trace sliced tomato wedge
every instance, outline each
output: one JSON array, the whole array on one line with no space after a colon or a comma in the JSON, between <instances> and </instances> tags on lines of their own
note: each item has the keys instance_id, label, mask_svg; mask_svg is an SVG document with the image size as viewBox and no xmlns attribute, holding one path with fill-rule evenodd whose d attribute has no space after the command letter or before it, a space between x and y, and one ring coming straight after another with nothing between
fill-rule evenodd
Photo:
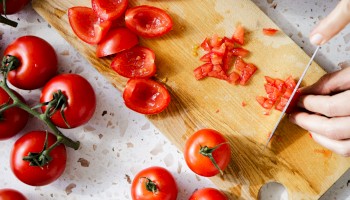
<instances>
[{"instance_id":1,"label":"sliced tomato wedge","mask_svg":"<svg viewBox=\"0 0 350 200\"><path fill-rule=\"evenodd\" d=\"M162 36L167 33L171 30L173 26L173 22L170 16L163 10L159 8L145 5L141 5L143 6L138 6L131 8L126 11L125 18L125 22L127 27L138 35L147 38L151 38L158 37Z\"/></svg>"},{"instance_id":2,"label":"sliced tomato wedge","mask_svg":"<svg viewBox=\"0 0 350 200\"><path fill-rule=\"evenodd\" d=\"M236 29L232 37L233 40L239 44L242 45L244 44L244 35L245 31L243 26L242 25L238 25L236 28Z\"/></svg>"},{"instance_id":3,"label":"sliced tomato wedge","mask_svg":"<svg viewBox=\"0 0 350 200\"><path fill-rule=\"evenodd\" d=\"M166 109L170 102L170 95L167 89L161 84L157 82L150 79L130 79L127 83L123 93L123 98L127 107L139 113L146 114L157 114L161 112Z\"/></svg>"},{"instance_id":4,"label":"sliced tomato wedge","mask_svg":"<svg viewBox=\"0 0 350 200\"><path fill-rule=\"evenodd\" d=\"M72 7L68 9L68 17L70 25L73 31L77 36L79 38L83 41L89 44L96 44L100 42L102 38L106 35L111 26L111 22L109 21L104 21L100 20L96 13L90 8L86 7L79 6L75 7Z\"/></svg>"},{"instance_id":5,"label":"sliced tomato wedge","mask_svg":"<svg viewBox=\"0 0 350 200\"><path fill-rule=\"evenodd\" d=\"M272 36L276 34L278 31L277 29L271 28L263 28L263 34L268 36Z\"/></svg>"},{"instance_id":6,"label":"sliced tomato wedge","mask_svg":"<svg viewBox=\"0 0 350 200\"><path fill-rule=\"evenodd\" d=\"M128 0L92 0L92 7L93 9L101 19L105 20L109 20L111 21L116 19L123 15L128 5Z\"/></svg>"},{"instance_id":7,"label":"sliced tomato wedge","mask_svg":"<svg viewBox=\"0 0 350 200\"><path fill-rule=\"evenodd\" d=\"M154 52L150 49L145 47L137 46L117 54L116 55L111 64L111 68L116 71L120 75L129 78L147 78L151 77L156 73L155 56Z\"/></svg>"},{"instance_id":8,"label":"sliced tomato wedge","mask_svg":"<svg viewBox=\"0 0 350 200\"><path fill-rule=\"evenodd\" d=\"M131 48L138 44L138 39L137 35L128 29L123 27L115 29L109 31L108 33L98 45L96 51L97 58L98 57L102 57L112 55Z\"/></svg>"}]
</instances>

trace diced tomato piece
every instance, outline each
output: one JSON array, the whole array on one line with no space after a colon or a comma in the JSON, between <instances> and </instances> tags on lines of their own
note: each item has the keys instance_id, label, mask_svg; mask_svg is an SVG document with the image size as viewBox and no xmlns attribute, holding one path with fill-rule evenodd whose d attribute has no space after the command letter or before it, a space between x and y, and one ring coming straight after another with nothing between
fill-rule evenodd
<instances>
[{"instance_id":1,"label":"diced tomato piece","mask_svg":"<svg viewBox=\"0 0 350 200\"><path fill-rule=\"evenodd\" d=\"M212 48L212 52L217 54L218 55L223 56L224 55L226 50L226 46L225 43L223 43L219 46L218 47L214 47Z\"/></svg>"},{"instance_id":2,"label":"diced tomato piece","mask_svg":"<svg viewBox=\"0 0 350 200\"><path fill-rule=\"evenodd\" d=\"M292 95L294 89L290 88L287 88L283 94L283 97L288 98Z\"/></svg>"},{"instance_id":3,"label":"diced tomato piece","mask_svg":"<svg viewBox=\"0 0 350 200\"><path fill-rule=\"evenodd\" d=\"M253 74L254 74L257 69L256 66L250 63L249 64L248 63L242 72L241 76L240 79L241 77L239 84L242 85L246 85L246 84L250 79Z\"/></svg>"},{"instance_id":4,"label":"diced tomato piece","mask_svg":"<svg viewBox=\"0 0 350 200\"><path fill-rule=\"evenodd\" d=\"M273 101L277 101L277 100L281 95L281 94L276 87L273 87L273 91L267 94L268 99L269 99Z\"/></svg>"},{"instance_id":5,"label":"diced tomato piece","mask_svg":"<svg viewBox=\"0 0 350 200\"><path fill-rule=\"evenodd\" d=\"M244 33L245 31L243 26L242 25L238 25L232 37L233 40L239 44L242 45L244 44Z\"/></svg>"},{"instance_id":6,"label":"diced tomato piece","mask_svg":"<svg viewBox=\"0 0 350 200\"><path fill-rule=\"evenodd\" d=\"M231 51L234 47L235 49L235 44L233 40L229 38L225 37L224 38L224 42L228 51Z\"/></svg>"},{"instance_id":7,"label":"diced tomato piece","mask_svg":"<svg viewBox=\"0 0 350 200\"><path fill-rule=\"evenodd\" d=\"M267 84L272 85L274 85L275 81L276 80L268 76L265 76L265 81L266 79Z\"/></svg>"},{"instance_id":8,"label":"diced tomato piece","mask_svg":"<svg viewBox=\"0 0 350 200\"><path fill-rule=\"evenodd\" d=\"M198 67L194 70L194 75L197 80L203 79L204 78L208 76L208 73L212 71L213 69L213 64L209 63L206 63Z\"/></svg>"},{"instance_id":9,"label":"diced tomato piece","mask_svg":"<svg viewBox=\"0 0 350 200\"><path fill-rule=\"evenodd\" d=\"M290 76L285 80L285 84L287 88L295 89L294 88L296 87L296 83L292 76Z\"/></svg>"},{"instance_id":10,"label":"diced tomato piece","mask_svg":"<svg viewBox=\"0 0 350 200\"><path fill-rule=\"evenodd\" d=\"M263 106L264 102L268 99L265 97L261 96L257 96L256 99L258 103L262 106Z\"/></svg>"},{"instance_id":11,"label":"diced tomato piece","mask_svg":"<svg viewBox=\"0 0 350 200\"><path fill-rule=\"evenodd\" d=\"M285 84L283 80L279 79L275 79L275 83L274 84L277 89L281 92L284 90Z\"/></svg>"},{"instance_id":12,"label":"diced tomato piece","mask_svg":"<svg viewBox=\"0 0 350 200\"><path fill-rule=\"evenodd\" d=\"M245 57L249 54L249 51L243 48L233 48L232 51L232 55L236 56Z\"/></svg>"},{"instance_id":13,"label":"diced tomato piece","mask_svg":"<svg viewBox=\"0 0 350 200\"><path fill-rule=\"evenodd\" d=\"M226 73L229 70L232 64L233 56L231 51L226 50L226 51L223 58L223 69Z\"/></svg>"},{"instance_id":14,"label":"diced tomato piece","mask_svg":"<svg viewBox=\"0 0 350 200\"><path fill-rule=\"evenodd\" d=\"M202 45L200 45L202 49L206 51L210 51L212 47L210 46L209 42L209 38L205 38L205 40L200 44Z\"/></svg>"},{"instance_id":15,"label":"diced tomato piece","mask_svg":"<svg viewBox=\"0 0 350 200\"><path fill-rule=\"evenodd\" d=\"M215 34L211 37L210 42L210 46L214 48L214 47L218 47L221 46L222 42L223 44L223 39L218 36L218 34Z\"/></svg>"},{"instance_id":16,"label":"diced tomato piece","mask_svg":"<svg viewBox=\"0 0 350 200\"><path fill-rule=\"evenodd\" d=\"M217 54L213 53L211 53L211 62L213 65L222 64L223 62L223 57Z\"/></svg>"},{"instance_id":17,"label":"diced tomato piece","mask_svg":"<svg viewBox=\"0 0 350 200\"><path fill-rule=\"evenodd\" d=\"M223 70L221 66L221 65L216 64L218 65L213 65L213 67L212 72L211 70L208 74L208 76L224 80L227 80L227 76L225 72Z\"/></svg>"},{"instance_id":18,"label":"diced tomato piece","mask_svg":"<svg viewBox=\"0 0 350 200\"><path fill-rule=\"evenodd\" d=\"M283 110L286 105L288 101L288 98L281 97L278 104L276 104L275 109L280 111L284 111Z\"/></svg>"},{"instance_id":19,"label":"diced tomato piece","mask_svg":"<svg viewBox=\"0 0 350 200\"><path fill-rule=\"evenodd\" d=\"M275 35L278 31L277 29L271 28L263 28L263 34L269 36Z\"/></svg>"},{"instance_id":20,"label":"diced tomato piece","mask_svg":"<svg viewBox=\"0 0 350 200\"><path fill-rule=\"evenodd\" d=\"M228 76L227 81L231 84L235 84L235 85L239 83L240 78L239 74L235 73L237 72L233 72Z\"/></svg>"},{"instance_id":21,"label":"diced tomato piece","mask_svg":"<svg viewBox=\"0 0 350 200\"><path fill-rule=\"evenodd\" d=\"M241 102L243 103L241 103L243 107L244 107L248 104L244 101Z\"/></svg>"},{"instance_id":22,"label":"diced tomato piece","mask_svg":"<svg viewBox=\"0 0 350 200\"><path fill-rule=\"evenodd\" d=\"M208 63L211 62L211 54L213 53L210 52L204 55L200 58L200 61Z\"/></svg>"},{"instance_id":23,"label":"diced tomato piece","mask_svg":"<svg viewBox=\"0 0 350 200\"><path fill-rule=\"evenodd\" d=\"M235 70L240 73L243 71L247 64L239 57L237 57L237 59L235 61L234 66L234 70Z\"/></svg>"},{"instance_id":24,"label":"diced tomato piece","mask_svg":"<svg viewBox=\"0 0 350 200\"><path fill-rule=\"evenodd\" d=\"M267 94L273 93L275 89L278 89L276 88L275 87L275 86L267 84L264 84L265 90Z\"/></svg>"}]
</instances>

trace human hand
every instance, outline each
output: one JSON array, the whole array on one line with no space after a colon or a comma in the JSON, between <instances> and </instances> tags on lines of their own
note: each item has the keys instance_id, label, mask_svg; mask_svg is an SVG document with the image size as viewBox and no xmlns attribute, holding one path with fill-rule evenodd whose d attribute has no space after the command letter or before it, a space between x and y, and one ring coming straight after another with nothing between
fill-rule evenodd
<instances>
[{"instance_id":1,"label":"human hand","mask_svg":"<svg viewBox=\"0 0 350 200\"><path fill-rule=\"evenodd\" d=\"M309 131L315 141L338 154L345 156L350 156L350 67L348 67L336 72L330 73L325 75L314 84L310 86L301 89L302 95L298 105L306 110L306 112L297 112L290 115L290 121Z\"/></svg>"},{"instance_id":2,"label":"human hand","mask_svg":"<svg viewBox=\"0 0 350 200\"><path fill-rule=\"evenodd\" d=\"M327 42L328 41L343 29L350 21L350 0L342 0L330 14L318 24L318 25L310 34L310 42L315 45L321 45Z\"/></svg>"}]
</instances>

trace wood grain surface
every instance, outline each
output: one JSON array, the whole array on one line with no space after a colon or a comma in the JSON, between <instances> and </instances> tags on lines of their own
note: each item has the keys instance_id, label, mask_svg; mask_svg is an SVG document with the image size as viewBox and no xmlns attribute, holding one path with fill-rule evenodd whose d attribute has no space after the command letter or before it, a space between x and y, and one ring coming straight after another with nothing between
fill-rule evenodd
<instances>
[{"instance_id":1,"label":"wood grain surface","mask_svg":"<svg viewBox=\"0 0 350 200\"><path fill-rule=\"evenodd\" d=\"M278 28L255 4L247 0L130 0L130 6L145 4L159 7L168 11L174 21L174 28L169 34L157 39L140 39L140 44L152 48L156 54L156 62L158 69L157 80L166 80L166 84L171 93L172 99L169 108L159 115L148 116L149 120L181 150L182 150L187 137L201 128L210 128L218 130L226 136L231 146L232 152L232 160L223 177L217 176L210 179L233 199L256 199L261 186L267 182L276 181L283 184L287 188L290 199L318 199L350 166L349 160L334 154L318 145L310 138L307 132L292 124L286 118L282 122L267 150L262 150L270 132L279 116L280 111L274 111L268 116L263 115L264 111L254 98L259 95L264 95L264 75L284 79L290 75L298 79L309 59L307 55L287 36L281 31L273 37L263 36L262 28L269 27ZM252 52L245 61L254 63L259 69L247 86L235 86L213 78L196 81L193 75L193 69L200 65L199 58L193 55L193 46L197 45L206 37L217 33L222 36L231 36L237 24L242 24L247 30L245 48ZM95 55L95 46L89 45L79 40L72 31L68 22L67 11L69 7L80 5L91 7L90 0L60 1L43 0L33 0L33 8L93 65L98 72L105 76L118 90L122 91L127 79L121 77L110 69L111 58L97 59ZM314 62L302 85L312 84L325 72ZM242 101L246 102L246 106L242 107Z\"/></svg>"}]
</instances>

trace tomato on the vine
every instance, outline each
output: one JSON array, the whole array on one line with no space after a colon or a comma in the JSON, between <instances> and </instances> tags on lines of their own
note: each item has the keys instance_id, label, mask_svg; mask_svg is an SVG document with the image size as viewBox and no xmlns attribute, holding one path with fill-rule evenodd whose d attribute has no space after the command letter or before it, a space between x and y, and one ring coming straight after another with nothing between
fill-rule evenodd
<instances>
[{"instance_id":1,"label":"tomato on the vine","mask_svg":"<svg viewBox=\"0 0 350 200\"><path fill-rule=\"evenodd\" d=\"M133 200L176 200L178 192L177 185L174 178L169 171L164 168L160 167L151 167L143 170L138 173L133 180L131 188L131 194Z\"/></svg>"},{"instance_id":2,"label":"tomato on the vine","mask_svg":"<svg viewBox=\"0 0 350 200\"><path fill-rule=\"evenodd\" d=\"M89 44L96 44L100 42L102 38L106 35L112 24L111 21L105 21L101 20L95 12L91 8L87 7L79 6L75 6L77 7L72 7L68 9L68 17L70 25L74 33L83 41Z\"/></svg>"},{"instance_id":3,"label":"tomato on the vine","mask_svg":"<svg viewBox=\"0 0 350 200\"><path fill-rule=\"evenodd\" d=\"M122 52L116 55L111 64L111 68L116 71L120 75L129 78L150 78L156 73L155 56L154 52L150 49L145 47L137 46Z\"/></svg>"},{"instance_id":4,"label":"tomato on the vine","mask_svg":"<svg viewBox=\"0 0 350 200\"><path fill-rule=\"evenodd\" d=\"M147 38L151 38L158 37L162 36L172 30L173 22L171 18L168 13L163 10L159 8L145 5L139 6L133 7L127 10L125 14L125 22L127 27L138 35Z\"/></svg>"},{"instance_id":5,"label":"tomato on the vine","mask_svg":"<svg viewBox=\"0 0 350 200\"><path fill-rule=\"evenodd\" d=\"M217 131L210 129L201 129L189 137L186 142L184 150L184 157L187 164L190 169L197 174L206 177L210 177L222 172L228 165L231 157L230 147L227 140L222 134Z\"/></svg>"},{"instance_id":6,"label":"tomato on the vine","mask_svg":"<svg viewBox=\"0 0 350 200\"><path fill-rule=\"evenodd\" d=\"M112 55L131 48L138 44L139 43L137 35L128 29L123 27L121 27L109 31L107 34L101 41L98 45L96 49L96 53L97 57L102 57Z\"/></svg>"},{"instance_id":7,"label":"tomato on the vine","mask_svg":"<svg viewBox=\"0 0 350 200\"><path fill-rule=\"evenodd\" d=\"M3 14L9 15L14 14L22 10L30 1L31 0L3 0L1 1L0 2L0 13ZM3 1L5 1L6 9L6 13L4 12Z\"/></svg>"},{"instance_id":8,"label":"tomato on the vine","mask_svg":"<svg viewBox=\"0 0 350 200\"><path fill-rule=\"evenodd\" d=\"M0 200L27 200L27 199L23 194L16 190L7 188L3 188L5 189L0 189Z\"/></svg>"},{"instance_id":9,"label":"tomato on the vine","mask_svg":"<svg viewBox=\"0 0 350 200\"><path fill-rule=\"evenodd\" d=\"M47 137L48 147L55 143L57 139L53 134L43 131L33 131L24 135L17 140L14 145L10 157L10 162L11 168L16 177L21 181L29 185L36 186L42 186L51 183L57 179L61 176L65 169L67 156L65 146L61 144L52 150L49 154L52 159L48 164L41 167L37 166L31 166L29 162L22 159L30 153L38 153L42 151L44 147L46 135Z\"/></svg>"},{"instance_id":10,"label":"tomato on the vine","mask_svg":"<svg viewBox=\"0 0 350 200\"><path fill-rule=\"evenodd\" d=\"M16 68L8 73L8 79L11 84L18 88L28 90L36 89L42 87L50 79L55 75L56 75L58 67L57 62L57 57L54 48L46 41L38 37L34 36L22 36L17 39L10 44L5 50L4 55L8 57L8 55L13 56L17 58L19 62L15 64Z\"/></svg>"},{"instance_id":11,"label":"tomato on the vine","mask_svg":"<svg viewBox=\"0 0 350 200\"><path fill-rule=\"evenodd\" d=\"M13 136L19 132L24 128L27 123L29 116L27 112L17 107L13 107L8 109L1 113L0 114L0 140L8 139L9 138ZM1 105L5 105L7 103L11 104L13 101L10 97L6 92L6 91L1 88L0 89L0 108L1 110ZM17 96L20 100L24 101L23 97L19 94L17 92L13 91Z\"/></svg>"},{"instance_id":12,"label":"tomato on the vine","mask_svg":"<svg viewBox=\"0 0 350 200\"><path fill-rule=\"evenodd\" d=\"M189 200L228 200L227 196L222 192L216 189L212 188L205 188L197 190L190 196Z\"/></svg>"},{"instance_id":13,"label":"tomato on the vine","mask_svg":"<svg viewBox=\"0 0 350 200\"><path fill-rule=\"evenodd\" d=\"M101 19L106 20L114 20L118 18L123 15L128 5L128 0L117 0L119 1L111 0L92 0L92 7L93 9Z\"/></svg>"},{"instance_id":14,"label":"tomato on the vine","mask_svg":"<svg viewBox=\"0 0 350 200\"><path fill-rule=\"evenodd\" d=\"M44 87L41 94L40 101L42 103L51 101L53 98L53 94L61 91L66 99L66 106L63 111L66 123L60 112L61 108L60 108L52 115L51 119L54 124L62 128L72 128L77 127L89 121L92 117L95 111L96 105L96 100L95 93L92 87L88 81L80 75L74 74L60 74L50 80ZM43 106L41 111L45 112L48 106Z\"/></svg>"},{"instance_id":15,"label":"tomato on the vine","mask_svg":"<svg viewBox=\"0 0 350 200\"><path fill-rule=\"evenodd\" d=\"M156 114L161 112L166 109L166 108L170 102L170 95L165 87L161 84L157 82L150 79L130 79L127 83L123 93L123 98L127 107L137 112L144 114Z\"/></svg>"}]
</instances>

